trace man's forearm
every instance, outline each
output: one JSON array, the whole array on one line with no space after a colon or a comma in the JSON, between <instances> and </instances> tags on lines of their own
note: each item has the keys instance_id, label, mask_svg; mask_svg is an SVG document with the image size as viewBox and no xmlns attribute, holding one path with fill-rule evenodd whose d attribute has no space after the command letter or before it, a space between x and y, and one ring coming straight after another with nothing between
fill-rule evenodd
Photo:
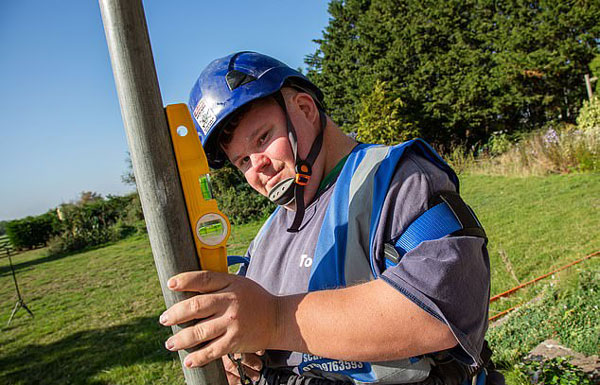
<instances>
[{"instance_id":1,"label":"man's forearm","mask_svg":"<svg viewBox=\"0 0 600 385\"><path fill-rule=\"evenodd\" d=\"M382 280L376 280L364 284L342 289L312 292L307 294L279 297L277 320L278 326L270 347L275 349L304 352L326 357L354 361L384 361L411 357L430 352L443 350L455 346L457 342L447 325L430 315Z\"/></svg>"}]
</instances>

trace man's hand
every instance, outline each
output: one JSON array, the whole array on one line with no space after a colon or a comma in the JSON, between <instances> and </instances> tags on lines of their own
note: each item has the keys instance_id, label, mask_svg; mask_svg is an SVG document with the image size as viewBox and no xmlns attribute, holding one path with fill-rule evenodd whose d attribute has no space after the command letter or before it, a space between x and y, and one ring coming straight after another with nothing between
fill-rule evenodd
<instances>
[{"instance_id":1,"label":"man's hand","mask_svg":"<svg viewBox=\"0 0 600 385\"><path fill-rule=\"evenodd\" d=\"M200 349L189 354L184 363L188 367L202 366L229 353L253 353L268 348L277 334L277 297L269 293L256 283L244 277L208 271L185 272L173 277L167 282L170 290L196 292L201 294L177 303L163 313L160 318L160 323L168 326L194 320L199 320L195 325L182 330L167 340L165 345L171 352L204 344Z\"/></svg>"},{"instance_id":2,"label":"man's hand","mask_svg":"<svg viewBox=\"0 0 600 385\"><path fill-rule=\"evenodd\" d=\"M259 356L265 355L263 350L255 354L249 353L245 353L241 355L243 368L245 375L255 382L258 381L263 366L263 362ZM227 355L222 357L224 367L229 385L237 385L241 384L240 374L236 363L231 361L231 360ZM238 359L238 354L234 358Z\"/></svg>"}]
</instances>

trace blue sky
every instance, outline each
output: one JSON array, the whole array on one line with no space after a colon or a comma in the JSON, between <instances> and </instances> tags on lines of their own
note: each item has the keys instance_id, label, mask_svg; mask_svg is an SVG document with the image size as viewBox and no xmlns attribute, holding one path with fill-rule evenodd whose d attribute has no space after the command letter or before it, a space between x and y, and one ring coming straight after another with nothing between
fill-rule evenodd
<instances>
[{"instance_id":1,"label":"blue sky","mask_svg":"<svg viewBox=\"0 0 600 385\"><path fill-rule=\"evenodd\" d=\"M64 202L75 200L81 192L90 190L104 194L123 194L133 189L121 183L121 175L126 169L127 146L98 4L95 0L3 0L0 4L0 164L0 221L39 214ZM313 53L317 46L311 40L321 37L328 20L327 1L251 1L145 0L144 5L164 104L186 102L190 88L204 66L214 59L239 50L253 50L274 56L295 68L302 66L305 55Z\"/></svg>"}]
</instances>

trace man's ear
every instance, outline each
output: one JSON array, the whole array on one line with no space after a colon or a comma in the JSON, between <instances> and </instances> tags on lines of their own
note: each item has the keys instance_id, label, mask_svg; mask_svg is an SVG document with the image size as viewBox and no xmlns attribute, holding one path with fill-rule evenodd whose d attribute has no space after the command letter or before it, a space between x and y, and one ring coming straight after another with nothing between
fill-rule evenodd
<instances>
[{"instance_id":1,"label":"man's ear","mask_svg":"<svg viewBox=\"0 0 600 385\"><path fill-rule=\"evenodd\" d=\"M305 118L311 123L313 127L318 127L320 123L319 111L317 106L313 98L307 93L300 92L296 95L298 108L303 114Z\"/></svg>"},{"instance_id":2,"label":"man's ear","mask_svg":"<svg viewBox=\"0 0 600 385\"><path fill-rule=\"evenodd\" d=\"M319 118L320 120L318 108L314 100L310 94L303 92L294 90L288 94L290 103L294 107L292 107L296 112L301 114L303 118L307 120L313 127L317 127L320 123Z\"/></svg>"}]
</instances>

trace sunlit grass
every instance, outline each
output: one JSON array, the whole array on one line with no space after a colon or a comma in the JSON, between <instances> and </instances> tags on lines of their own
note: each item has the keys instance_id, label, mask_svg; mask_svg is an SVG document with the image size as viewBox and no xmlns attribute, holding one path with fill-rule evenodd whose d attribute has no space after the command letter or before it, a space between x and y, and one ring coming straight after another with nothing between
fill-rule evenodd
<instances>
[{"instance_id":1,"label":"sunlit grass","mask_svg":"<svg viewBox=\"0 0 600 385\"><path fill-rule=\"evenodd\" d=\"M184 383L178 357L163 348L163 343L170 333L170 329L159 326L157 319L165 308L147 236L137 236L109 245L66 256L48 257L44 249L22 253L13 258L24 300L36 315L32 320L24 310L19 311L9 327L0 332L0 384L117 384ZM488 233L492 272L492 292L498 293L516 285L511 269L520 283L600 248L600 177L597 173L521 178L468 175L462 177L462 192L465 199L476 211ZM536 324L535 319L556 319L564 310L555 308L556 302L542 300L532 313L517 313L507 325L506 333L517 333L516 337L504 337L504 343L499 345L499 356L506 365L513 349L523 349L549 333L565 337L565 342L580 350L593 351L584 341L592 341L586 322L599 323L596 318L565 318L564 322ZM578 298L585 298L586 292L578 282L580 273L590 272L599 262L583 263L566 273L561 281L565 289L546 298L560 298L560 305L578 309L589 309L572 301ZM7 259L0 259L0 328L5 326L16 299ZM228 254L243 254L251 239L261 226L260 222L234 227ZM492 306L493 312L517 303L526 302L543 292L550 281L544 281ZM551 328L563 328L573 324L573 333L561 332ZM528 328L539 330L534 336ZM500 336L504 329L495 329Z\"/></svg>"}]
</instances>

